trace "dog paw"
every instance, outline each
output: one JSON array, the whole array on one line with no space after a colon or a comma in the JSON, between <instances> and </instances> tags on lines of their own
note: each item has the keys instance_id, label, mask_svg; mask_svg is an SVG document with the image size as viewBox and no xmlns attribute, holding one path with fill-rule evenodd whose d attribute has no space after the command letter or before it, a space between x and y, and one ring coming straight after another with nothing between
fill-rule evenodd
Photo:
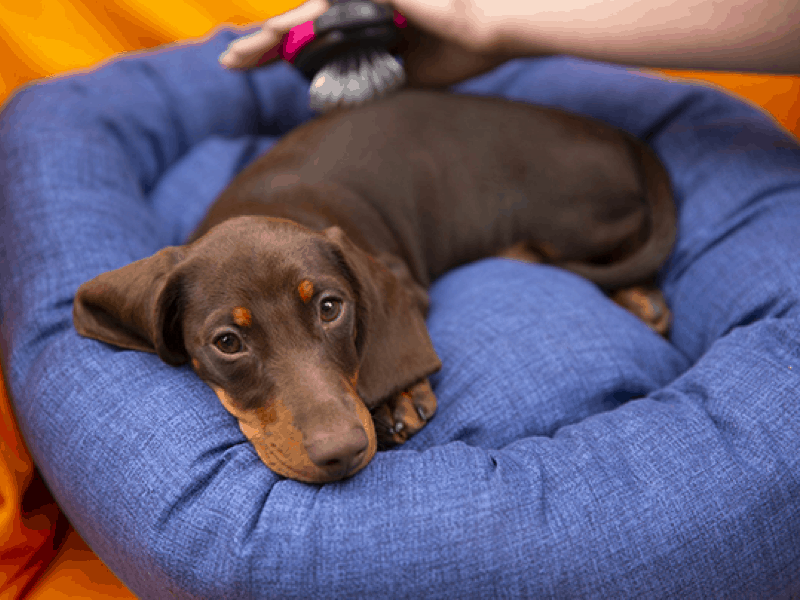
<instances>
[{"instance_id":1,"label":"dog paw","mask_svg":"<svg viewBox=\"0 0 801 600\"><path fill-rule=\"evenodd\" d=\"M385 449L402 444L423 428L436 412L437 404L436 398L427 379L425 379L405 390L393 396L372 411L379 449Z\"/></svg>"},{"instance_id":2,"label":"dog paw","mask_svg":"<svg viewBox=\"0 0 801 600\"><path fill-rule=\"evenodd\" d=\"M611 297L613 301L642 320L653 330L659 334L665 336L669 330L671 319L671 313L661 291L655 288L637 286L616 291Z\"/></svg>"}]
</instances>

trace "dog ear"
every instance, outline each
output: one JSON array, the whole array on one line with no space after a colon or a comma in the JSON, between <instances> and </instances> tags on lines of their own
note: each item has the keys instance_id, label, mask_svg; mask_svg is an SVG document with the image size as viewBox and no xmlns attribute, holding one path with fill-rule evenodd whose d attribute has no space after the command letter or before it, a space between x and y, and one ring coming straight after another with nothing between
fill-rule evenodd
<instances>
[{"instance_id":1,"label":"dog ear","mask_svg":"<svg viewBox=\"0 0 801 600\"><path fill-rule=\"evenodd\" d=\"M361 357L357 390L368 408L372 408L391 395L406 389L439 370L441 363L432 346L424 319L427 297L424 289L413 281L404 265L400 273L397 264L391 269L359 248L337 227L331 227L323 232L339 248L357 297L357 329L356 344Z\"/></svg>"},{"instance_id":2,"label":"dog ear","mask_svg":"<svg viewBox=\"0 0 801 600\"><path fill-rule=\"evenodd\" d=\"M73 323L79 334L125 348L156 353L165 362L172 365L182 364L188 360L184 345L180 317L180 281L175 268L183 257L183 249L179 247L168 247L147 258L140 260L118 269L104 273L80 286L76 294L73 310Z\"/></svg>"}]
</instances>

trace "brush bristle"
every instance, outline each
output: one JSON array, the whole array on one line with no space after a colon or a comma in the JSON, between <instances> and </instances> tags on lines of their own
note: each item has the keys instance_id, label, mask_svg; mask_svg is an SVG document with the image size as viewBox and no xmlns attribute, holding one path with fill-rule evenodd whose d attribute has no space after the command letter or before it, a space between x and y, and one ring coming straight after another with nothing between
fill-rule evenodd
<instances>
[{"instance_id":1,"label":"brush bristle","mask_svg":"<svg viewBox=\"0 0 801 600\"><path fill-rule=\"evenodd\" d=\"M382 48L372 48L368 47L354 50L335 59L320 70L312 80L310 87L310 107L317 112L325 112L341 106L353 106L384 95L401 87L405 82L405 74L398 60Z\"/></svg>"}]
</instances>

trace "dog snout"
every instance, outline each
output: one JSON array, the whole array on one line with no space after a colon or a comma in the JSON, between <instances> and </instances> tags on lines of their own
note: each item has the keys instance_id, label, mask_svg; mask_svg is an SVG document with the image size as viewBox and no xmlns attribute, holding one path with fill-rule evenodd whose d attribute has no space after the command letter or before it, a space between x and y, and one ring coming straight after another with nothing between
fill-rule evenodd
<instances>
[{"instance_id":1,"label":"dog snout","mask_svg":"<svg viewBox=\"0 0 801 600\"><path fill-rule=\"evenodd\" d=\"M368 437L363 428L358 426L350 427L333 427L316 432L310 436L304 443L310 460L317 466L333 476L340 477L345 477L362 464L369 446Z\"/></svg>"}]
</instances>

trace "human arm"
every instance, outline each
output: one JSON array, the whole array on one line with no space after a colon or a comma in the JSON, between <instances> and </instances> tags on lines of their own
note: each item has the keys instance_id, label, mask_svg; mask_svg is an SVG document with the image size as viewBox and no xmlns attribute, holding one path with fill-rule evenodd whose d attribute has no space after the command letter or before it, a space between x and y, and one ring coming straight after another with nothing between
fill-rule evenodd
<instances>
[{"instance_id":1,"label":"human arm","mask_svg":"<svg viewBox=\"0 0 801 600\"><path fill-rule=\"evenodd\" d=\"M799 56L799 5L791 0L760 1L724 0L569 0L545 3L516 0L449 2L434 3L420 0L392 0L392 4L408 18L429 32L482 54L493 53L522 56L535 54L570 54L601 61L652 67L797 73Z\"/></svg>"}]
</instances>

